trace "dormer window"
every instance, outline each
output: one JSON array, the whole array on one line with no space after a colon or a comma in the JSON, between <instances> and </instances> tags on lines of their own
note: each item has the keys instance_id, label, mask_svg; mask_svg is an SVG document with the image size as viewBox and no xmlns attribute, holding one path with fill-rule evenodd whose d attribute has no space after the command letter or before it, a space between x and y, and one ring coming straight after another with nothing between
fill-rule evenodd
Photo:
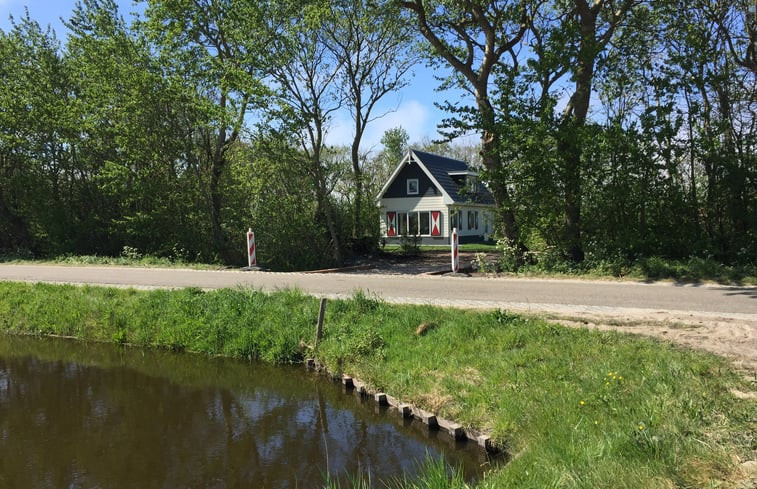
<instances>
[{"instance_id":1,"label":"dormer window","mask_svg":"<svg viewBox=\"0 0 757 489\"><path fill-rule=\"evenodd\" d=\"M407 179L407 195L418 195L419 193L419 183L418 179Z\"/></svg>"},{"instance_id":2,"label":"dormer window","mask_svg":"<svg viewBox=\"0 0 757 489\"><path fill-rule=\"evenodd\" d=\"M473 195L477 194L479 189L478 184L478 173L470 170L460 170L458 171L450 171L448 174L458 186L458 191L462 193L462 194Z\"/></svg>"},{"instance_id":3,"label":"dormer window","mask_svg":"<svg viewBox=\"0 0 757 489\"><path fill-rule=\"evenodd\" d=\"M471 194L476 194L478 189L478 185L477 176L472 174L470 174L466 176L466 185L467 191Z\"/></svg>"}]
</instances>

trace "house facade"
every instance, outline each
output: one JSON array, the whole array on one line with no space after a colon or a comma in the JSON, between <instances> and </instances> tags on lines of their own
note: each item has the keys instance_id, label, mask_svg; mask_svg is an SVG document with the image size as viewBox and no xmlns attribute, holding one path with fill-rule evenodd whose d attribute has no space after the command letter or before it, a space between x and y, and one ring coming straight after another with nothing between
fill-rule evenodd
<instances>
[{"instance_id":1,"label":"house facade","mask_svg":"<svg viewBox=\"0 0 757 489\"><path fill-rule=\"evenodd\" d=\"M470 170L465 162L411 149L402 160L385 184L377 198L380 208L382 237L389 243L399 243L402 236L420 236L420 244L441 245L449 244L452 229L457 227L459 243L482 242L490 239L493 232L494 201L490 192L478 179L478 174Z\"/></svg>"}]
</instances>

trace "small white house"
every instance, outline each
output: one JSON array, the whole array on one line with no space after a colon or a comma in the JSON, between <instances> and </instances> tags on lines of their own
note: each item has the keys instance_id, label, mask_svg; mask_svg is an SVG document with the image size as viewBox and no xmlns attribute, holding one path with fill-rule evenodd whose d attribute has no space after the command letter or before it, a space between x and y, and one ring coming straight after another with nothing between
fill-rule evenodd
<instances>
[{"instance_id":1,"label":"small white house","mask_svg":"<svg viewBox=\"0 0 757 489\"><path fill-rule=\"evenodd\" d=\"M470 170L465 162L411 149L402 160L383 187L377 198L380 208L382 237L389 243L398 242L403 235L420 236L420 244L450 244L451 229L457 228L460 243L484 241L491 238L493 227L494 200L490 192L478 179L478 174Z\"/></svg>"}]
</instances>

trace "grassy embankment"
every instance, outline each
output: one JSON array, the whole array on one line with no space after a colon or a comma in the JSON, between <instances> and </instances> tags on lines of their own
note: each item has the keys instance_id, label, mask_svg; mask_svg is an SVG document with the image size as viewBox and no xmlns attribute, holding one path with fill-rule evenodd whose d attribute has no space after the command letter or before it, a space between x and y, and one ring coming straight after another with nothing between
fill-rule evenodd
<instances>
[{"instance_id":1,"label":"grassy embankment","mask_svg":"<svg viewBox=\"0 0 757 489\"><path fill-rule=\"evenodd\" d=\"M713 487L725 480L725 487L740 487L739 461L755 459L757 400L735 398L730 389L748 391L754 387L733 372L725 360L708 354L686 351L655 341L611 333L571 329L501 311L487 312L386 304L358 293L352 300L328 303L325 332L316 355L334 371L349 373L383 391L471 427L490 433L512 458L507 465L490 473L480 487ZM270 295L247 289L204 292L197 289L141 291L106 288L0 283L0 330L10 333L74 336L78 338L285 363L303 360L301 342L312 343L318 300L291 290ZM441 487L438 469L423 487ZM414 333L421 322L430 326L424 335ZM460 487L459 480L449 486Z\"/></svg>"},{"instance_id":2,"label":"grassy embankment","mask_svg":"<svg viewBox=\"0 0 757 489\"><path fill-rule=\"evenodd\" d=\"M225 268L221 265L193 262L182 259L144 255L135 252L131 254L123 254L119 256L85 255L63 255L46 258L31 258L21 255L0 255L0 263L17 264L37 264L70 265L111 266L152 267L171 268L212 269Z\"/></svg>"}]
</instances>

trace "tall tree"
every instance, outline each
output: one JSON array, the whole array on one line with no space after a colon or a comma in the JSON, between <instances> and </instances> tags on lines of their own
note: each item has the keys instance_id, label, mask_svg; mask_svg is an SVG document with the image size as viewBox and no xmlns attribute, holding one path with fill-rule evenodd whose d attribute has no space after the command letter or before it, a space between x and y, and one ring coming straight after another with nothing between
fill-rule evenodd
<instances>
[{"instance_id":1,"label":"tall tree","mask_svg":"<svg viewBox=\"0 0 757 489\"><path fill-rule=\"evenodd\" d=\"M564 205L564 237L569 257L578 263L584 259L584 252L581 234L582 185L581 180L582 138L587 137L583 134L591 101L596 65L602 52L613 38L614 34L633 6L639 0L596 0L592 2L585 0L572 0L570 9L564 12L566 22L555 27L559 29L567 29L568 51L557 55L567 66L573 82L572 93L562 113L557 140L557 151L562 160L562 180L565 194Z\"/></svg>"},{"instance_id":2,"label":"tall tree","mask_svg":"<svg viewBox=\"0 0 757 489\"><path fill-rule=\"evenodd\" d=\"M33 21L27 13L8 33L0 31L0 133L0 249L48 252L52 240L66 241L63 236L50 230L49 226L59 222L58 232L65 229L68 204L70 200L65 179L70 158L64 142L70 127L67 103L71 92L68 73L61 55L59 42L50 30L43 31L37 22Z\"/></svg>"},{"instance_id":3,"label":"tall tree","mask_svg":"<svg viewBox=\"0 0 757 489\"><path fill-rule=\"evenodd\" d=\"M670 41L670 71L677 77L684 92L689 126L692 172L696 176L701 171L702 183L698 186L703 202L698 210L709 245L707 250L724 260L734 257L740 250L752 249L757 217L754 203L757 192L757 163L754 150L757 137L756 113L757 74L748 64L749 49L738 51L733 41L741 36L733 30L738 24L735 17L743 6L740 2L729 5L719 2L698 1L685 5L690 14L684 16L677 15L682 7L682 2L674 2L672 12L668 12L669 23L676 34ZM750 16L746 15L742 21L750 23ZM720 27L712 30L713 21Z\"/></svg>"},{"instance_id":4,"label":"tall tree","mask_svg":"<svg viewBox=\"0 0 757 489\"><path fill-rule=\"evenodd\" d=\"M106 235L98 240L110 246L99 252L118 253L125 246L160 255L168 254L173 246L182 240L178 228L191 200L186 188L179 188L181 167L178 163L183 150L182 137L185 126L182 116L185 104L166 78L148 43L128 27L114 0L85 0L77 4L70 19L65 23L69 30L65 59L75 81L72 108L76 113L79 136L70 144L75 150L76 163L81 175L88 175L98 190L90 199L99 198L100 202L87 212L103 222L95 224Z\"/></svg>"},{"instance_id":5,"label":"tall tree","mask_svg":"<svg viewBox=\"0 0 757 489\"><path fill-rule=\"evenodd\" d=\"M320 27L321 14L318 5L309 5L296 11L286 10L279 14L288 20L269 47L279 62L269 64L270 75L277 86L276 99L279 109L270 113L282 125L280 135L294 134L303 155L318 207L317 215L324 220L331 240L333 259L339 265L343 260L343 242L332 193L335 182L325 142L325 139L333 113L342 107L342 100L337 89L338 78L343 67L341 59L335 57L323 40L323 32Z\"/></svg>"},{"instance_id":6,"label":"tall tree","mask_svg":"<svg viewBox=\"0 0 757 489\"><path fill-rule=\"evenodd\" d=\"M221 216L224 206L220 183L227 168L227 154L240 137L249 111L261 105L267 88L262 82L271 33L269 29L265 4L235 0L191 0L179 2L148 1L145 26L151 37L160 47L164 62L179 76L186 80L190 88L198 91L207 115L207 123L198 128L196 139L199 143L199 153L189 156L188 160L198 166L199 175L207 179L207 197L212 233L216 248L225 259L231 257Z\"/></svg>"},{"instance_id":7,"label":"tall tree","mask_svg":"<svg viewBox=\"0 0 757 489\"><path fill-rule=\"evenodd\" d=\"M367 126L371 121L387 113L376 113L377 104L388 95L407 85L409 72L418 59L413 51L414 35L408 16L389 0L374 1L362 0L338 0L330 3L323 13L322 26L325 42L341 69L338 81L345 105L349 108L352 118L354 131L350 151L354 183L353 238L360 238L369 230L366 226L375 227L364 222L363 210L364 188L363 163L364 157L360 150L362 139Z\"/></svg>"},{"instance_id":8,"label":"tall tree","mask_svg":"<svg viewBox=\"0 0 757 489\"><path fill-rule=\"evenodd\" d=\"M514 204L508 188L506 162L499 152L501 137L497 129L495 109L490 98L490 91L496 78L518 67L517 49L528 28L528 18L534 14L532 3L526 0L513 2L470 0L459 2L412 0L400 0L399 4L413 13L420 32L430 45L433 55L443 60L455 73L449 83L457 85L470 93L475 101L474 127L482 132L481 149L482 162L490 177L490 184L498 209L496 226L514 246L523 247L515 215ZM462 108L461 113L472 112Z\"/></svg>"},{"instance_id":9,"label":"tall tree","mask_svg":"<svg viewBox=\"0 0 757 489\"><path fill-rule=\"evenodd\" d=\"M408 149L409 136L406 130L402 126L393 128L386 130L380 141L384 147L385 159L388 164L390 173L397 166L404 156Z\"/></svg>"}]
</instances>

